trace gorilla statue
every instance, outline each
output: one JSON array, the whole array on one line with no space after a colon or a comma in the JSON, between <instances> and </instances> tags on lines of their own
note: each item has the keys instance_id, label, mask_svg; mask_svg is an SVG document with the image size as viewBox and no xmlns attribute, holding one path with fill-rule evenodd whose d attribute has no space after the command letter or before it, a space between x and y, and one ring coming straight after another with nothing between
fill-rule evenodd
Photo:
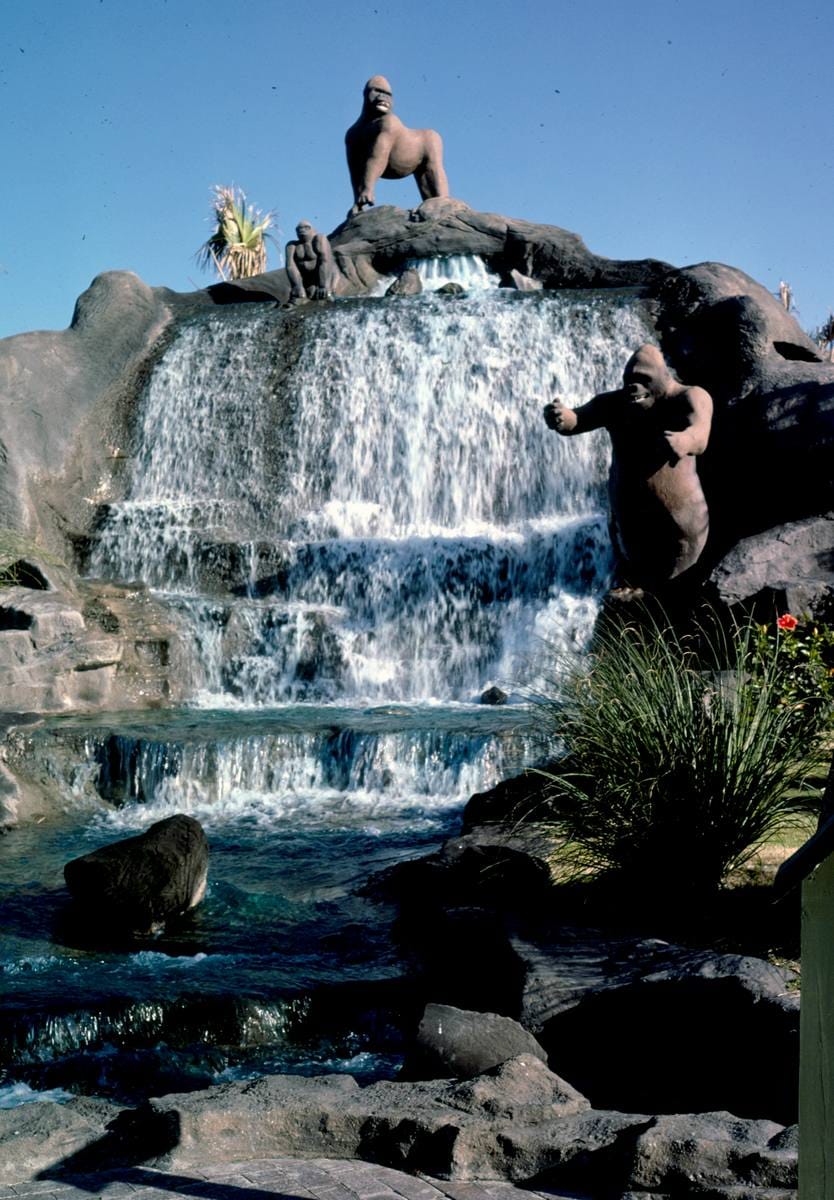
<instances>
[{"instance_id":1,"label":"gorilla statue","mask_svg":"<svg viewBox=\"0 0 834 1200\"><path fill-rule=\"evenodd\" d=\"M347 216L353 216L375 203L375 185L380 178L399 179L414 174L422 199L449 196L448 184L443 165L443 149L441 136L432 129L408 129L393 112L393 102L390 84L383 76L373 76L365 85L362 111L358 119L348 130L345 137L348 164L355 201Z\"/></svg>"}]
</instances>

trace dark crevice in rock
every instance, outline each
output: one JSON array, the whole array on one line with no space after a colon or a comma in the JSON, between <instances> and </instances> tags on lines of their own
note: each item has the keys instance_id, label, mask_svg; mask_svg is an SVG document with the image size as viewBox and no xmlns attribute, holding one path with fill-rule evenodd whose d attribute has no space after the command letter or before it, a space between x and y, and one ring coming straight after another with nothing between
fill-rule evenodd
<instances>
[{"instance_id":1,"label":"dark crevice in rock","mask_svg":"<svg viewBox=\"0 0 834 1200\"><path fill-rule=\"evenodd\" d=\"M26 630L31 628L33 624L33 619L31 615L15 608L7 607L0 607L0 631L21 630Z\"/></svg>"},{"instance_id":2,"label":"dark crevice in rock","mask_svg":"<svg viewBox=\"0 0 834 1200\"><path fill-rule=\"evenodd\" d=\"M780 356L789 361L819 362L823 361L820 355L815 354L805 347L788 342L782 341L773 341L773 347Z\"/></svg>"},{"instance_id":3,"label":"dark crevice in rock","mask_svg":"<svg viewBox=\"0 0 834 1200\"><path fill-rule=\"evenodd\" d=\"M49 582L39 568L34 564L21 559L6 568L4 573L10 578L14 580L16 586L24 587L34 590L46 591L51 590Z\"/></svg>"}]
</instances>

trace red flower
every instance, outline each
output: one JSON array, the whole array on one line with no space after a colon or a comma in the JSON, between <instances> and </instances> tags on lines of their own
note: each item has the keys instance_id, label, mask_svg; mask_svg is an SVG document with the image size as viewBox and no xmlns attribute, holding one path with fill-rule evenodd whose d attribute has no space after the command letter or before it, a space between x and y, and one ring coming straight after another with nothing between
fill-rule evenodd
<instances>
[{"instance_id":1,"label":"red flower","mask_svg":"<svg viewBox=\"0 0 834 1200\"><path fill-rule=\"evenodd\" d=\"M790 632L796 629L798 625L798 619L789 613L785 613L778 618L776 623L779 629Z\"/></svg>"}]
</instances>

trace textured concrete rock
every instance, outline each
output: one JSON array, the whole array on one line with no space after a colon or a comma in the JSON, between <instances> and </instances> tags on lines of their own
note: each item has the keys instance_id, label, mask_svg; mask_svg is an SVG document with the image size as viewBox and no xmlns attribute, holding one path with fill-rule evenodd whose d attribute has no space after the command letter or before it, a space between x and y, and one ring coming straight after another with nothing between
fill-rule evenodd
<instances>
[{"instance_id":1,"label":"textured concrete rock","mask_svg":"<svg viewBox=\"0 0 834 1200\"><path fill-rule=\"evenodd\" d=\"M0 476L0 525L12 529L42 530L48 548L63 551L47 502L56 498L59 513L85 509L84 499L99 487L103 477L121 465L113 456L116 446L124 444L120 404L134 387L136 374L176 312L191 310L207 301L204 295L185 297L161 288L152 290L131 272L115 271L98 276L77 302L70 327L62 332L28 333L0 341L0 395L3 401L0 428L1 467ZM72 459L74 468L72 479L63 475ZM54 489L50 481L61 476L61 483ZM44 396L50 399L44 412Z\"/></svg>"},{"instance_id":2,"label":"textured concrete rock","mask_svg":"<svg viewBox=\"0 0 834 1200\"><path fill-rule=\"evenodd\" d=\"M133 589L81 581L75 586L70 580L70 587L37 590L18 586L3 588L0 594L0 710L42 712L122 710L179 700L188 682L181 663L179 638L169 616L142 586Z\"/></svg>"},{"instance_id":3,"label":"textured concrete rock","mask_svg":"<svg viewBox=\"0 0 834 1200\"><path fill-rule=\"evenodd\" d=\"M799 1017L799 994L786 992L784 975L768 963L750 957L689 952L670 947L666 961L657 961L653 970L638 961L625 962L618 981L609 961L596 988L540 1025L527 1015L523 1018L547 1050L551 1065L585 1093L596 1107L673 1112L726 1108L746 1118L766 1118L786 1123L796 1120ZM553 973L563 990L562 1005L571 1003L564 991L570 965L558 957L553 960Z\"/></svg>"},{"instance_id":4,"label":"textured concrete rock","mask_svg":"<svg viewBox=\"0 0 834 1200\"><path fill-rule=\"evenodd\" d=\"M420 294L423 289L422 282L418 271L414 268L406 268L385 292L387 297L407 296Z\"/></svg>"},{"instance_id":5,"label":"textured concrete rock","mask_svg":"<svg viewBox=\"0 0 834 1200\"><path fill-rule=\"evenodd\" d=\"M403 1078L420 1079L443 1078L471 1078L520 1054L532 1055L546 1062L547 1054L533 1036L514 1020L494 1013L466 1011L450 1005L428 1004L424 1012L413 1047L406 1057L402 1074ZM574 1099L584 1108L588 1104L577 1093Z\"/></svg>"},{"instance_id":6,"label":"textured concrete rock","mask_svg":"<svg viewBox=\"0 0 834 1200\"><path fill-rule=\"evenodd\" d=\"M756 1188L792 1188L796 1186L797 1154L790 1149L772 1149L769 1143L783 1133L782 1127L767 1121L744 1121L725 1111L681 1116L657 1116L637 1140L629 1183L633 1186L648 1190L667 1191L673 1195L697 1193L708 1187L746 1186Z\"/></svg>"},{"instance_id":7,"label":"textured concrete rock","mask_svg":"<svg viewBox=\"0 0 834 1200\"><path fill-rule=\"evenodd\" d=\"M155 823L143 834L116 842L67 863L64 869L66 883L74 899L93 921L128 931L147 932L159 927L169 918L182 913L198 904L205 894L208 865L208 844L199 821L184 815L177 815Z\"/></svg>"},{"instance_id":8,"label":"textured concrete rock","mask_svg":"<svg viewBox=\"0 0 834 1200\"><path fill-rule=\"evenodd\" d=\"M565 1084L538 1059L522 1055L472 1080L413 1083L383 1082L360 1088L350 1076L275 1076L165 1096L117 1114L105 1103L76 1100L67 1105L35 1104L0 1115L0 1182L16 1183L40 1171L44 1181L133 1163L177 1171L273 1157L360 1159L438 1179L531 1182L549 1194L591 1197L723 1195L768 1200L792 1186L796 1165L795 1133L768 1122L742 1121L727 1112L663 1117L573 1108L574 1100L565 1105ZM448 1193L464 1200L468 1192Z\"/></svg>"},{"instance_id":9,"label":"textured concrete rock","mask_svg":"<svg viewBox=\"0 0 834 1200\"><path fill-rule=\"evenodd\" d=\"M33 1177L40 1171L77 1152L103 1135L106 1124L119 1113L118 1106L107 1101L80 1097L64 1103L38 1102L0 1110L0 1186L8 1186Z\"/></svg>"},{"instance_id":10,"label":"textured concrete rock","mask_svg":"<svg viewBox=\"0 0 834 1200\"><path fill-rule=\"evenodd\" d=\"M626 1132L644 1128L650 1118L588 1111L567 1115L563 1110L564 1085L536 1058L521 1056L474 1080L425 1083L380 1082L361 1089L348 1076L304 1078L278 1076L150 1101L143 1109L123 1115L120 1135L135 1143L142 1140L142 1128L157 1129L166 1121L178 1130L176 1145L152 1161L172 1168L192 1162L267 1154L324 1155L361 1158L401 1169L456 1179L528 1179L555 1168L591 1177L609 1170L614 1146L621 1166L626 1161L620 1150Z\"/></svg>"},{"instance_id":11,"label":"textured concrete rock","mask_svg":"<svg viewBox=\"0 0 834 1200\"><path fill-rule=\"evenodd\" d=\"M3 589L0 607L0 707L43 711L102 707L110 702L116 670L122 655L122 647L117 639L105 636L96 628L88 629L75 597L67 593L13 587Z\"/></svg>"},{"instance_id":12,"label":"textured concrete rock","mask_svg":"<svg viewBox=\"0 0 834 1200\"><path fill-rule=\"evenodd\" d=\"M826 621L834 619L834 515L828 514L779 526L741 541L735 545L713 569L710 581L720 602L732 609L739 608L764 622L771 621L775 614L787 611L798 615L807 613L816 619Z\"/></svg>"}]
</instances>

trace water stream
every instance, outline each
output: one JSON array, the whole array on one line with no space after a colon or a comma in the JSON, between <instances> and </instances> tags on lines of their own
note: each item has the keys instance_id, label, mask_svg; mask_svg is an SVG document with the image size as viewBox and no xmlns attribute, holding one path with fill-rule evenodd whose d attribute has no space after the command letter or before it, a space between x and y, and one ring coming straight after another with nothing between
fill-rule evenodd
<instances>
[{"instance_id":1,"label":"water stream","mask_svg":"<svg viewBox=\"0 0 834 1200\"><path fill-rule=\"evenodd\" d=\"M631 350L648 335L644 315L628 296L587 293L522 295L482 285L464 297L424 295L395 301L347 301L307 311L289 339L285 314L256 306L214 311L184 323L146 384L128 497L104 512L88 573L104 580L144 580L169 607L182 636L191 705L178 713L55 721L44 732L43 753L68 736L79 749L64 823L0 842L4 1033L0 1035L0 1100L67 1088L131 1097L254 1071L342 1069L379 1076L396 1068L402 1007L395 990L409 969L390 939L390 914L356 894L369 873L437 845L452 832L467 798L543 753L522 697L543 664L545 643L581 648L588 636L610 568L603 491L608 462L605 434L562 440L545 429L540 408L556 393L571 405L614 385ZM129 948L77 943L62 927L61 867L68 858L179 810L199 816L211 841L209 898L196 914L152 943ZM348 981L378 988L374 999L360 988L338 1022L317 1018L323 993ZM510 704L496 709L477 703L492 684L510 693ZM432 271L466 277L468 266L432 267Z\"/></svg>"}]
</instances>

